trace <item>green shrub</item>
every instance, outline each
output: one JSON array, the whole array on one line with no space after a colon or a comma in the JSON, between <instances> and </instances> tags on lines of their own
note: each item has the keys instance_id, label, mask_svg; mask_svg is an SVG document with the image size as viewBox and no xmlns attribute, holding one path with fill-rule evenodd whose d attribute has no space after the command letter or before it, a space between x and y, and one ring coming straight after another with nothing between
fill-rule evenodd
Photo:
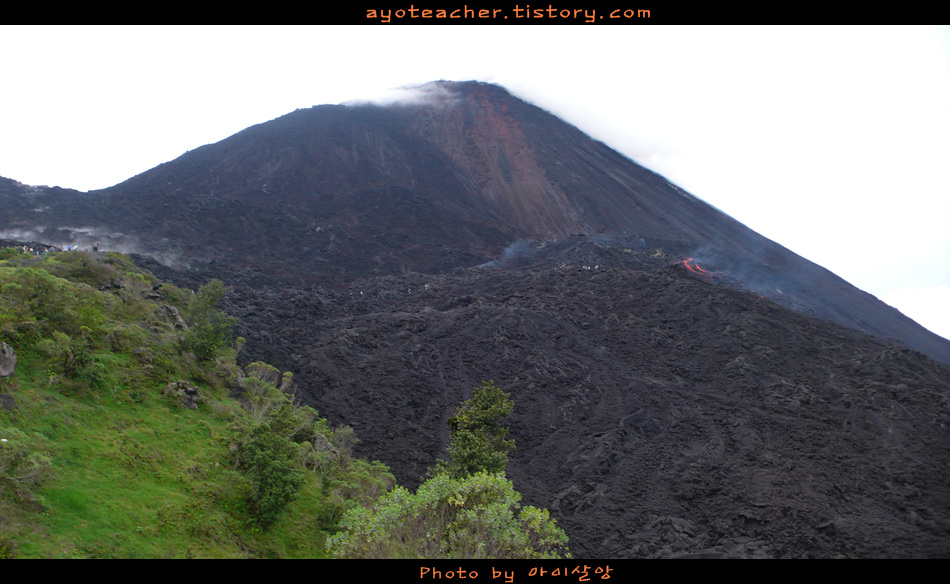
<instances>
[{"instance_id":1,"label":"green shrub","mask_svg":"<svg viewBox=\"0 0 950 584\"><path fill-rule=\"evenodd\" d=\"M76 282L84 283L97 289L118 277L118 272L113 266L96 260L89 251L71 251L63 253L55 254L46 264L48 270L55 275Z\"/></svg>"},{"instance_id":2,"label":"green shrub","mask_svg":"<svg viewBox=\"0 0 950 584\"><path fill-rule=\"evenodd\" d=\"M191 298L183 315L190 328L182 334L181 343L183 348L193 352L199 361L207 361L212 359L219 350L230 343L237 320L219 311L218 306L220 301L227 292L222 282L217 280L213 280L200 288Z\"/></svg>"},{"instance_id":3,"label":"green shrub","mask_svg":"<svg viewBox=\"0 0 950 584\"><path fill-rule=\"evenodd\" d=\"M275 396L273 405L262 420L254 426L238 447L238 467L244 471L252 486L248 504L257 521L264 527L270 526L279 518L284 508L297 498L307 475L305 468L300 463L298 439L307 440L312 436L316 418L310 416L309 412L317 413L309 408L305 411L298 411L285 396Z\"/></svg>"},{"instance_id":4,"label":"green shrub","mask_svg":"<svg viewBox=\"0 0 950 584\"><path fill-rule=\"evenodd\" d=\"M276 387L279 384L282 377L280 370L266 363L260 362L252 362L245 367L245 372L248 377L255 377Z\"/></svg>"},{"instance_id":5,"label":"green shrub","mask_svg":"<svg viewBox=\"0 0 950 584\"><path fill-rule=\"evenodd\" d=\"M31 257L32 254L24 253L21 248L7 247L0 249L0 261L4 260L17 259L27 259Z\"/></svg>"},{"instance_id":6,"label":"green shrub","mask_svg":"<svg viewBox=\"0 0 950 584\"><path fill-rule=\"evenodd\" d=\"M371 509L360 507L349 510L339 524L344 531L328 539L328 548L336 558L499 559L525 559L559 558L567 554L567 537L549 516L546 510L519 506L520 496L504 475L481 472L464 478L455 478L442 473L424 482L414 494L399 486L383 495Z\"/></svg>"},{"instance_id":7,"label":"green shrub","mask_svg":"<svg viewBox=\"0 0 950 584\"><path fill-rule=\"evenodd\" d=\"M16 428L0 426L0 492L7 490L13 493L16 498L28 502L35 502L34 489L40 485L50 476L52 468L52 462L49 455L36 440Z\"/></svg>"},{"instance_id":8,"label":"green shrub","mask_svg":"<svg viewBox=\"0 0 950 584\"><path fill-rule=\"evenodd\" d=\"M249 505L259 523L265 527L274 523L279 517L286 505L295 500L306 477L305 472L298 463L293 443L276 433L271 425L265 422L256 426L240 447L241 465L251 482L253 489L249 497Z\"/></svg>"}]
</instances>

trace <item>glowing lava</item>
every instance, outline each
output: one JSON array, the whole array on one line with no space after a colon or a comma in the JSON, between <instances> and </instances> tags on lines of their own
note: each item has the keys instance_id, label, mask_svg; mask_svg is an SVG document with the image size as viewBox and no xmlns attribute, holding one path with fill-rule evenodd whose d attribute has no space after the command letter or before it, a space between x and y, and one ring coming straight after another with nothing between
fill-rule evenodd
<instances>
[{"instance_id":1,"label":"glowing lava","mask_svg":"<svg viewBox=\"0 0 950 584\"><path fill-rule=\"evenodd\" d=\"M701 275L711 276L712 274L703 269L694 261L692 257L688 257L680 263L686 267L690 272Z\"/></svg>"}]
</instances>

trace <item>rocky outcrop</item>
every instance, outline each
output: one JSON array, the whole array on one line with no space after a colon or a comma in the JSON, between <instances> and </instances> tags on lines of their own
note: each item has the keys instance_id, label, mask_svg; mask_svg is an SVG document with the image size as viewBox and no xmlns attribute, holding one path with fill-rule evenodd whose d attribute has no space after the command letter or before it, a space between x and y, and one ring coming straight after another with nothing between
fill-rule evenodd
<instances>
[{"instance_id":1,"label":"rocky outcrop","mask_svg":"<svg viewBox=\"0 0 950 584\"><path fill-rule=\"evenodd\" d=\"M0 343L0 377L8 377L13 376L17 359L14 350L6 343Z\"/></svg>"},{"instance_id":2,"label":"rocky outcrop","mask_svg":"<svg viewBox=\"0 0 950 584\"><path fill-rule=\"evenodd\" d=\"M163 396L173 394L179 396L181 405L187 409L196 410L198 406L203 400L198 387L181 380L169 384L164 387L162 391Z\"/></svg>"}]
</instances>

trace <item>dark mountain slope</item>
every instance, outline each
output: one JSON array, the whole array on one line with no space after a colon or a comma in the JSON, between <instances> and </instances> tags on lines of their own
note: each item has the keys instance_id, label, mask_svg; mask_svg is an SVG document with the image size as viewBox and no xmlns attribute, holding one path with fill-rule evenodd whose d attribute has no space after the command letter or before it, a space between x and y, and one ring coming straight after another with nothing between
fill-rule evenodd
<instances>
[{"instance_id":1,"label":"dark mountain slope","mask_svg":"<svg viewBox=\"0 0 950 584\"><path fill-rule=\"evenodd\" d=\"M511 394L516 406L511 425L517 444L508 472L529 503L549 507L568 532L577 557L655 557L690 554L714 557L945 557L950 555L950 440L950 371L919 353L891 347L874 338L792 312L760 297L709 281L657 251L607 248L579 237L573 244L549 245L517 268L481 267L440 275L421 274L356 281L346 290L237 290L231 309L246 323L251 359L271 359L309 379L307 400L331 420L358 419L363 452L391 463L401 483L412 484L444 451L448 438L445 420L480 380L491 378Z\"/></svg>"}]
</instances>

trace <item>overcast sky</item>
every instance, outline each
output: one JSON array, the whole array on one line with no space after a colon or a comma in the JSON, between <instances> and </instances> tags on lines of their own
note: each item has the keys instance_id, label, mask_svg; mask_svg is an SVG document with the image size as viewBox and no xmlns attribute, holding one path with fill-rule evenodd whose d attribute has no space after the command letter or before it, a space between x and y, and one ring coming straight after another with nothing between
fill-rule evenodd
<instances>
[{"instance_id":1,"label":"overcast sky","mask_svg":"<svg viewBox=\"0 0 950 584\"><path fill-rule=\"evenodd\" d=\"M91 27L0 26L0 175L26 183L89 190L111 186L190 150L302 107L382 96L394 88L438 79L490 81L557 115L765 235L893 305L931 330L950 339L950 27L701 27L573 26Z\"/></svg>"}]
</instances>

